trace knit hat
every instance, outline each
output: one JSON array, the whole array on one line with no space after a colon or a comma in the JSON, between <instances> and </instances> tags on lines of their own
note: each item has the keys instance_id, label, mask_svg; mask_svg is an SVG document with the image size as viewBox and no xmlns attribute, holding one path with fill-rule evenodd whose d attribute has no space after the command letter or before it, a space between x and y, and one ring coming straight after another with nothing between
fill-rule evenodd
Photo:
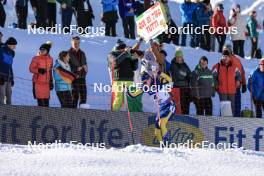
<instances>
[{"instance_id":1,"label":"knit hat","mask_svg":"<svg viewBox=\"0 0 264 176\"><path fill-rule=\"evenodd\" d=\"M220 4L217 4L217 6L220 10L224 10L224 7L222 3L218 3Z\"/></svg>"},{"instance_id":2,"label":"knit hat","mask_svg":"<svg viewBox=\"0 0 264 176\"><path fill-rule=\"evenodd\" d=\"M232 54L233 53L232 46L231 44L226 44L225 46L224 44L223 50L227 50Z\"/></svg>"},{"instance_id":3,"label":"knit hat","mask_svg":"<svg viewBox=\"0 0 264 176\"><path fill-rule=\"evenodd\" d=\"M178 57L183 57L183 52L179 47L176 51L175 56Z\"/></svg>"},{"instance_id":4,"label":"knit hat","mask_svg":"<svg viewBox=\"0 0 264 176\"><path fill-rule=\"evenodd\" d=\"M200 62L202 60L208 63L208 58L206 56L202 56L200 59Z\"/></svg>"},{"instance_id":5,"label":"knit hat","mask_svg":"<svg viewBox=\"0 0 264 176\"><path fill-rule=\"evenodd\" d=\"M120 39L118 39L115 47L117 49L115 50L125 49L126 48L126 44Z\"/></svg>"},{"instance_id":6,"label":"knit hat","mask_svg":"<svg viewBox=\"0 0 264 176\"><path fill-rule=\"evenodd\" d=\"M7 39L5 44L8 45L17 45L17 42L15 38L11 37Z\"/></svg>"},{"instance_id":7,"label":"knit hat","mask_svg":"<svg viewBox=\"0 0 264 176\"><path fill-rule=\"evenodd\" d=\"M264 58L260 59L259 63L260 65L264 65Z\"/></svg>"},{"instance_id":8,"label":"knit hat","mask_svg":"<svg viewBox=\"0 0 264 176\"><path fill-rule=\"evenodd\" d=\"M49 53L51 46L50 44L44 43L46 44L42 44L39 49L40 50L47 50L48 54Z\"/></svg>"},{"instance_id":9,"label":"knit hat","mask_svg":"<svg viewBox=\"0 0 264 176\"><path fill-rule=\"evenodd\" d=\"M222 55L225 56L230 56L230 54L231 54L229 50L223 50Z\"/></svg>"}]
</instances>

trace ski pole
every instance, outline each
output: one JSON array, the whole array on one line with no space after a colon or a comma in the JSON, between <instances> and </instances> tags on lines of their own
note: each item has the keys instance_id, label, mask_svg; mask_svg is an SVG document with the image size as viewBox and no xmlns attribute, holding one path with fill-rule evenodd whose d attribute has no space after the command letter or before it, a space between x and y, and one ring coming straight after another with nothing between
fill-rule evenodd
<instances>
[{"instance_id":1,"label":"ski pole","mask_svg":"<svg viewBox=\"0 0 264 176\"><path fill-rule=\"evenodd\" d=\"M124 94L124 102L126 106L127 111L128 119L129 122L131 135L133 144L135 144L134 135L133 128L133 124L131 118L131 114L128 106L127 95L127 88L125 87L124 86L125 90L124 92L123 90Z\"/></svg>"},{"instance_id":2,"label":"ski pole","mask_svg":"<svg viewBox=\"0 0 264 176\"><path fill-rule=\"evenodd\" d=\"M158 88L156 78L157 80L157 66L152 66L152 68L151 68L153 73L154 81L154 83L156 87L155 93L156 99L157 115L156 119L158 119L159 123L158 121L158 125L159 125L162 138L163 138L163 136L161 126L161 120L160 116L159 101L160 101L158 95Z\"/></svg>"}]
</instances>

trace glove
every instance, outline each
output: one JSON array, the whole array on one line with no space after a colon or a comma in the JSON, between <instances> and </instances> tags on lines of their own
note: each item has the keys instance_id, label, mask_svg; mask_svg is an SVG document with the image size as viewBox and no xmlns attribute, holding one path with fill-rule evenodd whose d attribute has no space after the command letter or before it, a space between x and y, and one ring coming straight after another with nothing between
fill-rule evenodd
<instances>
[{"instance_id":1,"label":"glove","mask_svg":"<svg viewBox=\"0 0 264 176\"><path fill-rule=\"evenodd\" d=\"M39 73L43 75L46 73L46 69L42 68L39 68L38 70L38 74Z\"/></svg>"},{"instance_id":2,"label":"glove","mask_svg":"<svg viewBox=\"0 0 264 176\"><path fill-rule=\"evenodd\" d=\"M246 85L242 85L242 93L245 93L247 90L247 86Z\"/></svg>"},{"instance_id":3,"label":"glove","mask_svg":"<svg viewBox=\"0 0 264 176\"><path fill-rule=\"evenodd\" d=\"M5 82L3 78L0 78L0 85L4 85Z\"/></svg>"}]
</instances>

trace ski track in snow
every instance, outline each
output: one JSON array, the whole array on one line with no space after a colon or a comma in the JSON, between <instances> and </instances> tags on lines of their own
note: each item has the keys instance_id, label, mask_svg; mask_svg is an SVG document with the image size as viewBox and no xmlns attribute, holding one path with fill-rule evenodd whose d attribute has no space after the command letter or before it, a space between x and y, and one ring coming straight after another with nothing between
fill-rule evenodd
<instances>
[{"instance_id":1,"label":"ski track in snow","mask_svg":"<svg viewBox=\"0 0 264 176\"><path fill-rule=\"evenodd\" d=\"M1 159L0 157L0 175L7 175L11 176L16 175L22 176L35 175L41 176L48 175L81 175L112 176L116 175L121 176L170 176L227 176L264 176L264 153L260 152L244 151L239 149L233 150L220 151L205 149L164 149L154 148L138 145L128 147L124 149L100 149L88 148L85 150L79 150L67 148L63 149L31 149L24 146L2 145L0 148ZM10 151L6 151L7 146Z\"/></svg>"}]
</instances>

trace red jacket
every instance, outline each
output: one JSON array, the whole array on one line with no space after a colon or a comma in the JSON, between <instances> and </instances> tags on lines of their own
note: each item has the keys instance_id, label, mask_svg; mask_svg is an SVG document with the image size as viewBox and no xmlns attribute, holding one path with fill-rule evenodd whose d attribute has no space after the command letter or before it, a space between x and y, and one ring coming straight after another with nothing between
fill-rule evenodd
<instances>
[{"instance_id":1,"label":"red jacket","mask_svg":"<svg viewBox=\"0 0 264 176\"><path fill-rule=\"evenodd\" d=\"M29 68L30 72L33 73L33 82L35 85L35 94L37 99L48 99L50 96L50 82L52 79L52 73L53 61L52 57L48 56L43 56L39 55L34 57L33 58ZM44 74L40 74L38 71L39 68L42 68L46 70L46 73Z\"/></svg>"},{"instance_id":2,"label":"red jacket","mask_svg":"<svg viewBox=\"0 0 264 176\"><path fill-rule=\"evenodd\" d=\"M218 33L216 30L216 34L222 34L220 33L224 34L224 32L225 28L227 33L228 32L227 28L227 24L226 20L222 11L215 10L215 11L212 17L212 27L215 29L219 28L219 29Z\"/></svg>"},{"instance_id":3,"label":"red jacket","mask_svg":"<svg viewBox=\"0 0 264 176\"><path fill-rule=\"evenodd\" d=\"M228 94L235 95L236 91L236 81L241 81L241 74L238 68L237 67L232 61L227 65L221 59L220 63L217 64L213 66L213 69L212 69L216 84L218 85L216 85L218 88L218 93L223 94Z\"/></svg>"}]
</instances>

